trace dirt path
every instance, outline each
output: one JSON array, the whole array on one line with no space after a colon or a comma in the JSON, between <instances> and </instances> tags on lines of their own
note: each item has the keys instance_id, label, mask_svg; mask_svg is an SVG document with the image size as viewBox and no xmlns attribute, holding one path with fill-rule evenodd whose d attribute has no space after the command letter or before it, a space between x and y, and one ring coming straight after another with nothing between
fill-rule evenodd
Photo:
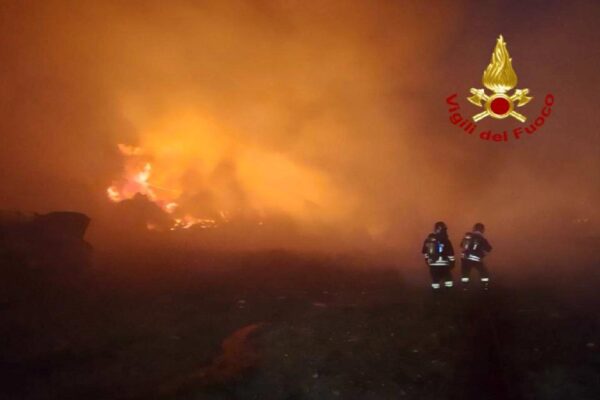
<instances>
[{"instance_id":1,"label":"dirt path","mask_svg":"<svg viewBox=\"0 0 600 400\"><path fill-rule=\"evenodd\" d=\"M464 334L462 362L457 366L455 377L448 398L453 399L504 399L510 399L517 400L521 398L519 391L517 375L510 362L511 348L511 328L506 317L508 312L505 305L502 292L476 292L460 296L457 305L463 311L459 312L459 325Z\"/></svg>"}]
</instances>

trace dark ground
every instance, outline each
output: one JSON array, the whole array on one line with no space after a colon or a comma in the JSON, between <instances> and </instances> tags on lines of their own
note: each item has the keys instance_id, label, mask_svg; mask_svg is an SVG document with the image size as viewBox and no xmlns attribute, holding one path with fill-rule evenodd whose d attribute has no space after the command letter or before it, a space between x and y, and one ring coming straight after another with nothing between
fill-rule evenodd
<instances>
[{"instance_id":1,"label":"dark ground","mask_svg":"<svg viewBox=\"0 0 600 400\"><path fill-rule=\"evenodd\" d=\"M4 262L0 316L0 364L2 375L1 399L447 399L600 399L600 301L596 293L599 275L545 282L511 284L499 274L499 281L488 294L475 287L467 293L455 289L435 296L428 290L425 270L422 282L406 283L404 275L392 269L364 267L363 262L341 257L302 256L276 251L259 253L232 254L204 253L167 255L141 253L123 258L98 257L92 270L56 273Z\"/></svg>"}]
</instances>

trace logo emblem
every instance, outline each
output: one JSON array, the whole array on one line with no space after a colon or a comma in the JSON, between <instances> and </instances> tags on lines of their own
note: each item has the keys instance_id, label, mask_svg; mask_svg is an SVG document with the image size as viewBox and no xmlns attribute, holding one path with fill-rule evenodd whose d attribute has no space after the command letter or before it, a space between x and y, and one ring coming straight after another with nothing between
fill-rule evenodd
<instances>
[{"instance_id":1,"label":"logo emblem","mask_svg":"<svg viewBox=\"0 0 600 400\"><path fill-rule=\"evenodd\" d=\"M489 64L483 74L482 83L488 89L493 92L490 96L482 89L471 88L469 92L473 95L467 98L469 102L479 107L484 107L485 111L480 112L471 118L476 122L488 116L497 119L504 119L510 116L521 122L525 122L527 117L519 112L515 111L515 106L522 107L532 100L528 95L530 89L516 89L511 96L509 93L517 84L517 76L512 66L512 61L507 50L506 43L501 34L498 39Z\"/></svg>"}]
</instances>

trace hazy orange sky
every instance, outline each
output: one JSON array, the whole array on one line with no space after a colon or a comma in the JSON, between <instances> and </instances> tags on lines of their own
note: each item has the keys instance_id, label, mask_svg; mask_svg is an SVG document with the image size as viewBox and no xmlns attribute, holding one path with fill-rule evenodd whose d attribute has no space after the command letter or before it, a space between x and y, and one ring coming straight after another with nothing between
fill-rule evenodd
<instances>
[{"instance_id":1,"label":"hazy orange sky","mask_svg":"<svg viewBox=\"0 0 600 400\"><path fill-rule=\"evenodd\" d=\"M211 216L225 209L231 215L284 215L304 230L339 232L330 238L356 234L386 244L412 245L437 219L446 219L457 234L477 220L485 221L499 240L508 242L515 230L539 228L546 234L582 228L571 223L575 218L588 218L597 229L599 190L599 114L594 107L598 85L600 7L593 2L534 1L521 4L474 2L327 1L321 2L289 1L56 2L5 1L0 6L0 208L35 211L78 210L100 219L110 205L105 189L122 176L125 160L116 147L120 143L143 147L153 164L154 182L172 191L184 208L195 214ZM470 87L481 87L481 77L499 33L504 35L521 87L529 88L534 100L522 110L532 119L539 113L545 93L556 95L553 114L540 134L504 144L488 143L463 133L449 124L445 97L458 92L465 116L478 111L466 101ZM497 132L519 125L512 120L480 122Z\"/></svg>"}]
</instances>

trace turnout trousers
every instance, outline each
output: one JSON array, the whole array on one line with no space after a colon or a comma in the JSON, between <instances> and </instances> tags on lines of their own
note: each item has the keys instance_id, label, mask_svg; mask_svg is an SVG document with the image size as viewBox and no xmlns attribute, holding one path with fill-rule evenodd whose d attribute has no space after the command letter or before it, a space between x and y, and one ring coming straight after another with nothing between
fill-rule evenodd
<instances>
[{"instance_id":1,"label":"turnout trousers","mask_svg":"<svg viewBox=\"0 0 600 400\"><path fill-rule=\"evenodd\" d=\"M488 289L490 280L489 273L483 262L470 260L463 258L461 264L461 281L464 286L468 285L470 281L471 270L474 269L478 271L480 280L484 289Z\"/></svg>"},{"instance_id":2,"label":"turnout trousers","mask_svg":"<svg viewBox=\"0 0 600 400\"><path fill-rule=\"evenodd\" d=\"M447 288L453 287L453 282L450 265L429 265L432 282L431 286L433 290L439 290L443 286Z\"/></svg>"}]
</instances>

